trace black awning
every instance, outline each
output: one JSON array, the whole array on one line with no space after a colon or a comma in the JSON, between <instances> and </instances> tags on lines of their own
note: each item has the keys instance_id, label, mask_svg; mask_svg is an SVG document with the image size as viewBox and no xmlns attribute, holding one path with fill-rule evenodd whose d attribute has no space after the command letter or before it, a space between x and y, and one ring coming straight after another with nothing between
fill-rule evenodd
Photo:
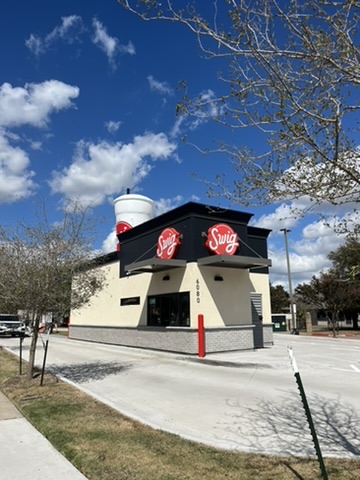
<instances>
[{"instance_id":1,"label":"black awning","mask_svg":"<svg viewBox=\"0 0 360 480\"><path fill-rule=\"evenodd\" d=\"M272 260L258 257L253 257L234 255L211 255L213 256L202 257L197 260L199 266L209 266L216 267L237 268L246 269L253 268L262 268L271 266L271 261Z\"/></svg>"},{"instance_id":2,"label":"black awning","mask_svg":"<svg viewBox=\"0 0 360 480\"><path fill-rule=\"evenodd\" d=\"M171 259L167 260L161 259L155 257L141 261L132 263L125 266L125 271L129 274L142 273L146 272L153 273L176 268L182 268L186 267L186 260Z\"/></svg>"}]
</instances>

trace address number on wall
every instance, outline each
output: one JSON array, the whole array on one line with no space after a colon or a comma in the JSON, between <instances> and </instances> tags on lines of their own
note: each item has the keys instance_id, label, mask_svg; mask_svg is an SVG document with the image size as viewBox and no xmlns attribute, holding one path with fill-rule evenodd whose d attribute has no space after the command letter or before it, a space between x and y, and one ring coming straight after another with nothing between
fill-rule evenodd
<instances>
[{"instance_id":1,"label":"address number on wall","mask_svg":"<svg viewBox=\"0 0 360 480\"><path fill-rule=\"evenodd\" d=\"M200 282L198 278L196 281L196 302L199 303L200 303Z\"/></svg>"}]
</instances>

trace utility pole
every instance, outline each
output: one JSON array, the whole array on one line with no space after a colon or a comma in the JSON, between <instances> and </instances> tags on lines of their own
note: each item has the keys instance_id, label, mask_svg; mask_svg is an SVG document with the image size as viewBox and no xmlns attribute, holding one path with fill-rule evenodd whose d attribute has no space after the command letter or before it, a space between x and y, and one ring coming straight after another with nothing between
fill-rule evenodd
<instances>
[{"instance_id":1,"label":"utility pole","mask_svg":"<svg viewBox=\"0 0 360 480\"><path fill-rule=\"evenodd\" d=\"M288 233L291 231L285 228L280 230L280 231L284 232L285 244L286 255L287 265L288 280L288 284L290 299L290 303L291 323L291 332L292 332L297 329L296 328L296 321L294 308L292 287L291 276L290 263L288 245Z\"/></svg>"}]
</instances>

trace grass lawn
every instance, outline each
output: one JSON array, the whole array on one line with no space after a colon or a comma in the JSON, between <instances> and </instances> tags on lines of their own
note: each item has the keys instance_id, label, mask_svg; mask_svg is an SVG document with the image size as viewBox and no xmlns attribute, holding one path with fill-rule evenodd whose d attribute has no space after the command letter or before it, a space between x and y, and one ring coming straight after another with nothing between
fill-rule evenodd
<instances>
[{"instance_id":1,"label":"grass lawn","mask_svg":"<svg viewBox=\"0 0 360 480\"><path fill-rule=\"evenodd\" d=\"M182 439L175 435L152 429L128 418L83 393L79 390L46 374L44 378L44 385L40 387L40 377L35 378L30 384L26 382L25 375L18 376L18 359L0 348L0 388L34 426L90 480L251 480L313 480L321 478L317 461L313 459L290 458L232 452L212 448ZM332 459L325 459L329 480L360 480L360 460Z\"/></svg>"}]
</instances>

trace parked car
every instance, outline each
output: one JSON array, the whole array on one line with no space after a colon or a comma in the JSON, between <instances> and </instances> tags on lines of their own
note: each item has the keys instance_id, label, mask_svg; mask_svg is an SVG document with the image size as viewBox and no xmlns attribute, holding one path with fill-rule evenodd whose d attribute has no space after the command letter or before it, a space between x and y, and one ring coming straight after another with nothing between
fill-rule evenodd
<instances>
[{"instance_id":1,"label":"parked car","mask_svg":"<svg viewBox=\"0 0 360 480\"><path fill-rule=\"evenodd\" d=\"M18 336L26 336L30 335L30 329L20 320L18 315L6 314L0 314L0 335L9 335L13 337Z\"/></svg>"},{"instance_id":2,"label":"parked car","mask_svg":"<svg viewBox=\"0 0 360 480\"><path fill-rule=\"evenodd\" d=\"M0 323L0 335L4 335L9 333L9 329L7 325Z\"/></svg>"}]
</instances>

